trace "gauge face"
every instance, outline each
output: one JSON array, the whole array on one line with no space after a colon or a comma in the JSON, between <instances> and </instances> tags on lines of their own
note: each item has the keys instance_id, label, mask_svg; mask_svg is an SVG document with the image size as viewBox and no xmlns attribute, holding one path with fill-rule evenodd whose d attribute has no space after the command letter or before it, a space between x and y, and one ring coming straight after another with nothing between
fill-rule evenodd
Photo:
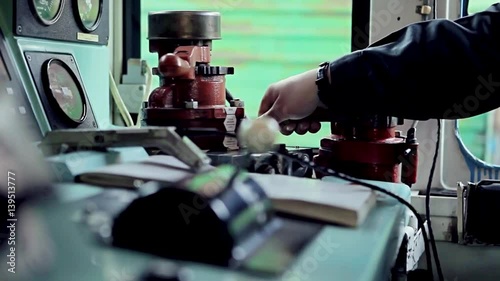
<instances>
[{"instance_id":1,"label":"gauge face","mask_svg":"<svg viewBox=\"0 0 500 281\"><path fill-rule=\"evenodd\" d=\"M69 68L62 62L58 60L53 60L48 64L47 71L50 91L53 97L62 111L72 120L76 122L81 122L85 117L85 103L83 99L83 94L78 82L70 72Z\"/></svg>"},{"instance_id":2,"label":"gauge face","mask_svg":"<svg viewBox=\"0 0 500 281\"><path fill-rule=\"evenodd\" d=\"M96 29L98 25L100 18L101 14L102 0L77 0L78 6L78 11L81 22L84 28L88 31L92 31Z\"/></svg>"},{"instance_id":3,"label":"gauge face","mask_svg":"<svg viewBox=\"0 0 500 281\"><path fill-rule=\"evenodd\" d=\"M49 25L54 23L60 18L62 11L63 0L33 0L33 5L37 15L40 20L45 24Z\"/></svg>"}]
</instances>

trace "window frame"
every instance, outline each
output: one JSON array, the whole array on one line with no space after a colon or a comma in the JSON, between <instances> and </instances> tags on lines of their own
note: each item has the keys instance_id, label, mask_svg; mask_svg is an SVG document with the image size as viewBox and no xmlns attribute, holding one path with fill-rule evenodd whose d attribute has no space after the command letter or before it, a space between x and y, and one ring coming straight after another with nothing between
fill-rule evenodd
<instances>
[{"instance_id":1,"label":"window frame","mask_svg":"<svg viewBox=\"0 0 500 281\"><path fill-rule=\"evenodd\" d=\"M122 41L123 52L122 75L127 73L127 61L130 59L134 59L141 58L141 40L145 40L145 38L141 38L141 0L114 0L117 1L123 1L123 17L122 15L123 33Z\"/></svg>"}]
</instances>

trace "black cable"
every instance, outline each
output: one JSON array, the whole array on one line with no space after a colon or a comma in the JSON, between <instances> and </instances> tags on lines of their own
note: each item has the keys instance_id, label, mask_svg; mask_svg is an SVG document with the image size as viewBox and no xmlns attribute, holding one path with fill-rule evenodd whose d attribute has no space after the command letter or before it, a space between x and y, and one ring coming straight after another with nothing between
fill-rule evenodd
<instances>
[{"instance_id":1,"label":"black cable","mask_svg":"<svg viewBox=\"0 0 500 281\"><path fill-rule=\"evenodd\" d=\"M313 162L304 161L288 155L284 153L276 153L284 157L300 163L330 176L333 176L350 182L356 184L361 185L370 189L380 192L389 196L395 199L400 203L406 206L415 216L417 220L419 227L422 231L422 235L423 235L426 258L427 268L432 274L432 263L431 252L429 248L429 238L426 231L423 220L420 216L417 211L412 205L402 198L395 194L382 188L372 184L363 181L358 179L324 167L318 166Z\"/></svg>"},{"instance_id":2,"label":"black cable","mask_svg":"<svg viewBox=\"0 0 500 281\"><path fill-rule=\"evenodd\" d=\"M232 187L232 186L236 180L236 179L239 175L241 171L241 168L239 166L235 166L235 170L234 171L231 175L231 176L226 184L225 188L222 190L227 190Z\"/></svg>"},{"instance_id":3,"label":"black cable","mask_svg":"<svg viewBox=\"0 0 500 281\"><path fill-rule=\"evenodd\" d=\"M432 7L433 11L433 19L436 20L437 18L437 8L436 4L437 0L432 0L434 1L433 4L433 9Z\"/></svg>"},{"instance_id":4,"label":"black cable","mask_svg":"<svg viewBox=\"0 0 500 281\"><path fill-rule=\"evenodd\" d=\"M440 281L444 280L443 272L442 271L439 257L432 228L431 218L430 211L430 197L432 182L434 174L438 156L440 143L441 120L439 118L437 121L437 135L436 146L434 154L433 161L431 167L428 181L426 189L426 200L425 204L426 212L426 219L428 223L428 227L429 237L431 243L434 259L436 266L437 273Z\"/></svg>"},{"instance_id":5,"label":"black cable","mask_svg":"<svg viewBox=\"0 0 500 281\"><path fill-rule=\"evenodd\" d=\"M230 102L234 100L234 99L232 95L226 87L225 93L226 97L226 101L229 103L232 103Z\"/></svg>"},{"instance_id":6,"label":"black cable","mask_svg":"<svg viewBox=\"0 0 500 281\"><path fill-rule=\"evenodd\" d=\"M395 199L400 203L406 206L415 216L417 220L419 228L422 230L423 239L424 239L427 269L431 274L433 276L432 256L429 247L429 237L425 228L423 219L420 216L417 211L412 205L402 198L391 192L372 184L364 182L358 179L341 173L324 167L318 166L313 162L305 161L281 152L274 152L272 153L280 155L283 157L309 167L317 171L319 171L330 176L332 176L363 186L387 195ZM185 132L208 133L218 134L233 137L237 137L234 133L230 133L211 129L201 128L191 128L184 130ZM442 275L439 259L437 259L438 274L440 271ZM228 181L228 187L234 183L234 179ZM232 175L236 178L239 172L239 170ZM435 244L434 239L432 237L432 244L434 250ZM437 250L433 256L437 257ZM431 172L433 175L434 168L433 168ZM429 221L429 230L431 227ZM440 134L439 129L437 134Z\"/></svg>"},{"instance_id":7,"label":"black cable","mask_svg":"<svg viewBox=\"0 0 500 281\"><path fill-rule=\"evenodd\" d=\"M461 12L460 16L463 17L468 16L468 12L469 2L468 0L461 0Z\"/></svg>"}]
</instances>

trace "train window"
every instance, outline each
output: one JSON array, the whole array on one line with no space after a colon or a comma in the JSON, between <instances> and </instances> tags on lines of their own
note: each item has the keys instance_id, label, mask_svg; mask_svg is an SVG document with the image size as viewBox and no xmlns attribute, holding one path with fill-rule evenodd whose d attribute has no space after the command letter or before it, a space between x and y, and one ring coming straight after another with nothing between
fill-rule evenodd
<instances>
[{"instance_id":1,"label":"train window","mask_svg":"<svg viewBox=\"0 0 500 281\"><path fill-rule=\"evenodd\" d=\"M471 14L483 11L485 10L492 5L496 3L497 3L497 1L487 0L474 0L470 1L465 1L468 2L468 14Z\"/></svg>"},{"instance_id":2,"label":"train window","mask_svg":"<svg viewBox=\"0 0 500 281\"><path fill-rule=\"evenodd\" d=\"M141 0L142 38L147 38L148 13L153 11L172 10L208 10L221 12L222 24L222 40L213 41L212 61L215 65L235 66L235 74L227 77L227 86L233 95L243 100L249 117L256 117L261 98L269 85L282 79L318 66L322 61L336 59L351 51L351 20L352 0L337 0L329 1L319 0L301 1L279 0L272 1L256 0L251 1L235 0L225 0L209 1L201 0L167 1ZM318 134L299 136L295 134L281 140L291 145L318 146L320 138L330 133L330 127L325 125ZM152 66L156 66L158 62L157 54L150 54L147 40L142 40L141 55Z\"/></svg>"},{"instance_id":3,"label":"train window","mask_svg":"<svg viewBox=\"0 0 500 281\"><path fill-rule=\"evenodd\" d=\"M458 125L461 139L471 154L480 159L489 163L496 164L500 164L500 110L495 110L478 116L465 119L459 120ZM493 4L495 3L495 1L487 0L474 0L469 2L468 15L482 11L483 11Z\"/></svg>"}]
</instances>

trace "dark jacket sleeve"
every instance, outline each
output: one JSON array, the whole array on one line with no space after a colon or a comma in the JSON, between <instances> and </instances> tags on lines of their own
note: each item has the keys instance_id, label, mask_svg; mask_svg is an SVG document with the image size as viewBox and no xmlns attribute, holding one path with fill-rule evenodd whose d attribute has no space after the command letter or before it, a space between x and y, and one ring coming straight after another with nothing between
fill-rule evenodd
<instances>
[{"instance_id":1,"label":"dark jacket sleeve","mask_svg":"<svg viewBox=\"0 0 500 281\"><path fill-rule=\"evenodd\" d=\"M445 20L437 20L422 22L410 25L386 37L364 50L354 52L330 63L331 84L330 91L320 93L320 99L336 114L346 116L358 116L366 114L380 114L410 119L424 120L433 118L448 119L458 119L474 116L500 107L500 4L495 4L485 11L453 21Z\"/></svg>"}]
</instances>

